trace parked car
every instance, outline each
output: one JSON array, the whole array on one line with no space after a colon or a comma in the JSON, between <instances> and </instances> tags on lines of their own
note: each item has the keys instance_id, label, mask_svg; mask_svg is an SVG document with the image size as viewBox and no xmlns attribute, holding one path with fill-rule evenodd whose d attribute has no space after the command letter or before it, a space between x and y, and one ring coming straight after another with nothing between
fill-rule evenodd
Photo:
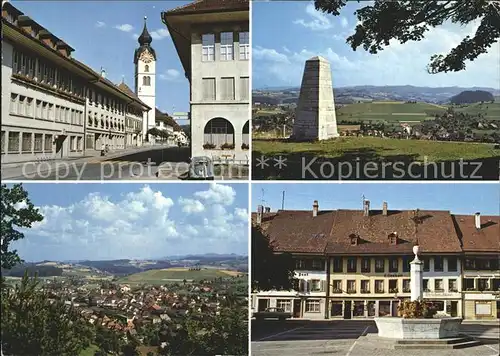
<instances>
[{"instance_id":1,"label":"parked car","mask_svg":"<svg viewBox=\"0 0 500 356\"><path fill-rule=\"evenodd\" d=\"M286 319L291 318L292 316L290 312L286 312L284 309L278 308L267 308L263 311L258 312L254 312L253 316L258 320L271 319L277 319L282 321Z\"/></svg>"},{"instance_id":2,"label":"parked car","mask_svg":"<svg viewBox=\"0 0 500 356\"><path fill-rule=\"evenodd\" d=\"M214 180L214 166L213 162L209 157L203 156L198 156L192 158L189 165L188 177L186 178L189 180Z\"/></svg>"}]
</instances>

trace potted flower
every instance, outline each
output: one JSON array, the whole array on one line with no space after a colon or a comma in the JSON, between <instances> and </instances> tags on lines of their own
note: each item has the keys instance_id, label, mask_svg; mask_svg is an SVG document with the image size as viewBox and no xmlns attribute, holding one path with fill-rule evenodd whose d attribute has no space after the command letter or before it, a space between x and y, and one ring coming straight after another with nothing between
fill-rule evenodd
<instances>
[{"instance_id":1,"label":"potted flower","mask_svg":"<svg viewBox=\"0 0 500 356\"><path fill-rule=\"evenodd\" d=\"M225 143L221 145L221 149L223 150L227 149L230 150L234 149L234 144Z\"/></svg>"},{"instance_id":2,"label":"potted flower","mask_svg":"<svg viewBox=\"0 0 500 356\"><path fill-rule=\"evenodd\" d=\"M204 149L215 149L216 147L216 145L212 143L205 143L203 146Z\"/></svg>"},{"instance_id":3,"label":"potted flower","mask_svg":"<svg viewBox=\"0 0 500 356\"><path fill-rule=\"evenodd\" d=\"M249 145L244 143L241 145L241 149L244 150L248 150L249 149Z\"/></svg>"}]
</instances>

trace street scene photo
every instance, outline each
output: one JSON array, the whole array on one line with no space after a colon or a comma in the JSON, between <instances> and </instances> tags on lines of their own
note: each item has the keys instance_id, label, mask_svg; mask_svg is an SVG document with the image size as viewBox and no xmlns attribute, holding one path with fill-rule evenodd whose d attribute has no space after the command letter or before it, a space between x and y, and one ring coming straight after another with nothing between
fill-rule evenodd
<instances>
[{"instance_id":1,"label":"street scene photo","mask_svg":"<svg viewBox=\"0 0 500 356\"><path fill-rule=\"evenodd\" d=\"M438 356L493 356L499 354L500 294L499 240L500 218L498 207L500 188L497 184L393 184L338 184L292 183L259 184L253 183L252 194L251 263L251 354L257 356L336 354L350 356L422 356L431 354Z\"/></svg>"},{"instance_id":2,"label":"street scene photo","mask_svg":"<svg viewBox=\"0 0 500 356\"><path fill-rule=\"evenodd\" d=\"M254 2L252 9L252 178L258 180L441 180L498 180L500 156L500 32L495 24L500 22L500 3L496 1L352 1L317 0L281 2Z\"/></svg>"},{"instance_id":3,"label":"street scene photo","mask_svg":"<svg viewBox=\"0 0 500 356\"><path fill-rule=\"evenodd\" d=\"M1 307L2 355L63 356L245 355L249 355L248 344L248 186L210 183L188 184L179 183L163 184L55 184L26 183L1 185L2 266Z\"/></svg>"},{"instance_id":4,"label":"street scene photo","mask_svg":"<svg viewBox=\"0 0 500 356\"><path fill-rule=\"evenodd\" d=\"M249 0L215 1L211 0L154 2L117 1L97 3L68 1L48 2L14 0L2 2L2 79L1 174L3 179L20 180L221 180L248 179L250 127L250 69ZM59 13L69 14L63 20Z\"/></svg>"}]
</instances>

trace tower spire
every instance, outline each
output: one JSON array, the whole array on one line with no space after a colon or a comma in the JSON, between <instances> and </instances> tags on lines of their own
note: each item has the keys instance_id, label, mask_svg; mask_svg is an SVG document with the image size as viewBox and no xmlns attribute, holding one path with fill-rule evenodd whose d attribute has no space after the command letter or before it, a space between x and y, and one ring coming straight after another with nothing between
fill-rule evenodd
<instances>
[{"instance_id":1,"label":"tower spire","mask_svg":"<svg viewBox=\"0 0 500 356\"><path fill-rule=\"evenodd\" d=\"M147 26L147 16L144 16L144 25L143 30L141 34L138 39L138 41L141 46L148 45L148 46L151 44L152 40L152 38L148 31Z\"/></svg>"}]
</instances>

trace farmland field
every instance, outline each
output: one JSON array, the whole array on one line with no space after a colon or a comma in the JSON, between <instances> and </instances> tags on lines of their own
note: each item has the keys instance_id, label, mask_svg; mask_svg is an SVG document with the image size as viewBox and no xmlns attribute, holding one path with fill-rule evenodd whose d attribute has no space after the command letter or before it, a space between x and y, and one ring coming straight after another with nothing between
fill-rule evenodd
<instances>
[{"instance_id":1,"label":"farmland field","mask_svg":"<svg viewBox=\"0 0 500 356\"><path fill-rule=\"evenodd\" d=\"M364 121L369 120L380 120L392 122L411 120L424 120L428 117L432 117L436 114L441 114L446 111L446 107L442 107L434 104L430 104L421 102L417 103L411 103L388 101L381 101L377 102L363 103L348 104L336 110L337 120L349 120L356 121L360 120Z\"/></svg>"},{"instance_id":2,"label":"farmland field","mask_svg":"<svg viewBox=\"0 0 500 356\"><path fill-rule=\"evenodd\" d=\"M210 279L221 277L226 278L242 274L235 271L218 269L211 269L191 270L187 268L170 268L168 269L157 269L134 274L124 277L119 280L119 283L123 283L138 284L142 283L157 284L165 284L171 282L179 282L185 279L189 281L193 280Z\"/></svg>"}]
</instances>

